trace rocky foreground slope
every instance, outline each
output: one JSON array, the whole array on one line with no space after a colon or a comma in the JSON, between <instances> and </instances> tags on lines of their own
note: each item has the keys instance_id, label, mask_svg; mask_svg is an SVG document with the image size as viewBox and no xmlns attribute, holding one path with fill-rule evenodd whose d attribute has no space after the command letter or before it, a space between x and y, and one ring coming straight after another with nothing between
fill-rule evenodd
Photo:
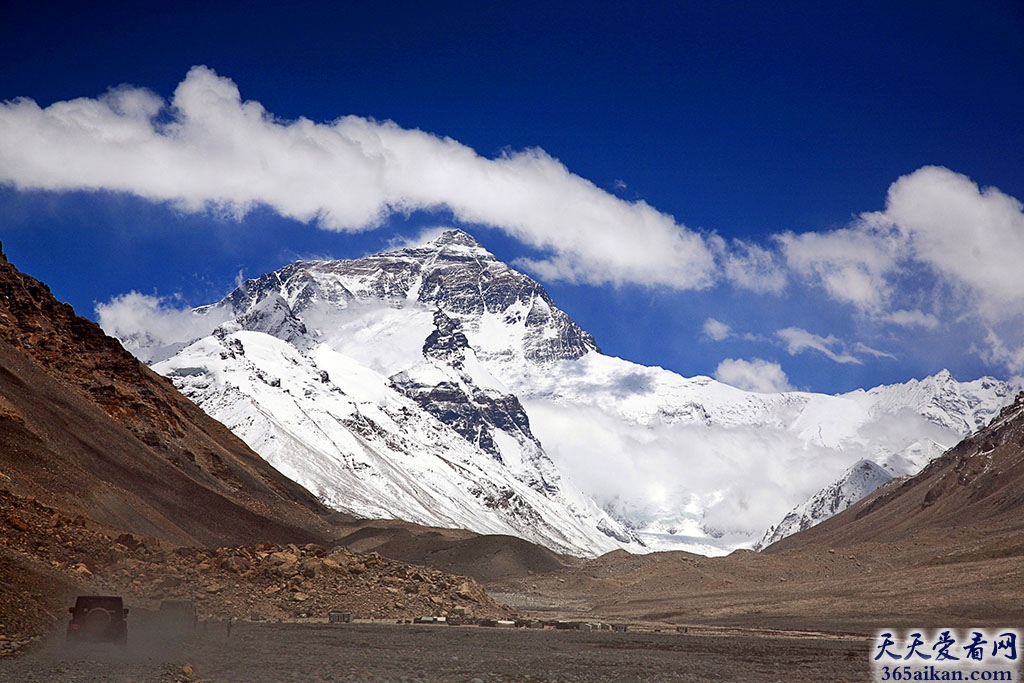
<instances>
[{"instance_id":1,"label":"rocky foreground slope","mask_svg":"<svg viewBox=\"0 0 1024 683\"><path fill-rule=\"evenodd\" d=\"M309 617L324 618L330 610L350 611L357 619L394 619L425 615L460 615L468 618L503 617L510 611L495 604L475 580L387 559L376 553L357 553L344 546L325 547L315 543L281 545L268 542L217 548L172 545L158 539L102 528L82 517L70 517L56 509L0 489L0 540L5 550L2 561L4 586L0 589L0 612L7 643L40 633L42 626L60 626L61 610L48 594L62 593L65 601L76 592L122 595L134 609L157 609L160 600L175 598L194 600L201 620L281 621Z\"/></svg>"},{"instance_id":2,"label":"rocky foreground slope","mask_svg":"<svg viewBox=\"0 0 1024 683\"><path fill-rule=\"evenodd\" d=\"M784 539L768 548L768 552L779 552L812 544L846 547L864 543L891 543L921 546L924 553L931 553L936 564L954 563L972 559L1023 558L1024 553L1024 397L1023 391L985 427L962 441L929 464L915 477L890 482L842 514L791 538Z\"/></svg>"},{"instance_id":3,"label":"rocky foreground slope","mask_svg":"<svg viewBox=\"0 0 1024 683\"><path fill-rule=\"evenodd\" d=\"M13 492L34 497L66 512L179 543L221 544L249 540L316 540L329 530L322 517L328 510L306 490L278 472L222 426L177 392L170 383L144 366L93 323L76 315L71 307L56 300L45 285L18 271L0 254L0 469Z\"/></svg>"},{"instance_id":4,"label":"rocky foreground slope","mask_svg":"<svg viewBox=\"0 0 1024 683\"><path fill-rule=\"evenodd\" d=\"M67 602L75 592L118 592L128 596L130 606L154 607L164 596L196 599L205 618L283 619L333 608L350 609L360 616L402 619L424 611L504 615L473 581L382 557L450 568L473 566L499 600L538 616L547 614L872 633L881 626L976 627L1022 623L1019 583L1024 575L1024 531L1019 518L1024 499L1024 395L997 414L990 424L935 461L916 477L893 482L829 521L774 544L763 553L740 551L719 559L672 551L640 556L618 551L587 562L564 558L521 541L443 530L417 530L395 522L370 523L324 517L316 501L285 481L277 488L275 472L230 438L217 448L215 424L194 432L186 408L163 405L153 398L174 389L130 358L93 354L112 345L50 298L43 287L2 262L0 323L0 640L8 653L26 636L61 627ZM211 468L212 459L188 457L192 443L204 444L223 458L237 448L242 463ZM137 397L133 416L92 398L94 389L100 396ZM185 509L161 477L214 506ZM232 499L237 474L218 479L221 471L250 473L256 488ZM181 418L168 434L136 416L159 413ZM108 363L143 377L142 384L107 375ZM303 530L307 537L289 540L287 535ZM135 434L152 434L151 445Z\"/></svg>"}]
</instances>

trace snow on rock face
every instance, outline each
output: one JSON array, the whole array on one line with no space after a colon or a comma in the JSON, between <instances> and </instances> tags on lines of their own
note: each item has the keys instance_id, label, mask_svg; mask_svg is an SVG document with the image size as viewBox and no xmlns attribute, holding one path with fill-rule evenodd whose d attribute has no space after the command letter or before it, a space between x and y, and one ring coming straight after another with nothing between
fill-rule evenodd
<instances>
[{"instance_id":1,"label":"snow on rock face","mask_svg":"<svg viewBox=\"0 0 1024 683\"><path fill-rule=\"evenodd\" d=\"M844 510L893 478L892 474L872 461L860 460L850 468L835 482L827 486L789 513L776 525L769 528L762 539L754 548L761 549L785 537L806 529Z\"/></svg>"},{"instance_id":2,"label":"snow on rock face","mask_svg":"<svg viewBox=\"0 0 1024 683\"><path fill-rule=\"evenodd\" d=\"M835 396L796 392L765 394L742 391L706 377L693 378L603 355L590 335L558 309L539 283L503 264L466 233L453 229L426 244L349 261L301 261L245 283L220 302L194 310L194 318L208 317L210 337L178 340L179 353L153 367L171 378L183 392L245 439L255 450L336 508L363 515L397 517L428 524L519 535L558 550L589 556L622 546L629 550L680 549L714 555L755 544L770 521L780 519L863 459L896 476L911 474L992 416L1014 393L1008 385L988 378L960 384L945 372L928 379ZM145 334L132 338L144 358Z\"/></svg>"},{"instance_id":3,"label":"snow on rock face","mask_svg":"<svg viewBox=\"0 0 1024 683\"><path fill-rule=\"evenodd\" d=\"M1014 394L1011 385L988 378L962 384L945 376L834 396L797 392L766 394L741 391L704 377L685 378L657 368L648 368L596 353L509 381L524 402L537 435L554 461L616 518L626 521L652 549L694 548L694 544L710 544L721 551L750 546L763 535L766 521L778 521L833 481L858 460L868 460L885 469L889 476L910 476L972 431L969 426L984 423ZM600 469L587 466L595 460L604 464ZM857 497L830 511L838 512Z\"/></svg>"},{"instance_id":4,"label":"snow on rock face","mask_svg":"<svg viewBox=\"0 0 1024 683\"><path fill-rule=\"evenodd\" d=\"M244 283L221 302L195 310L213 321L230 320L155 367L207 412L224 422L262 456L335 508L363 516L398 517L419 523L517 535L561 551L587 556L624 546L642 547L635 537L579 491L567 485L534 436L520 400L487 370L461 330L465 320L475 327L480 313L512 301L548 312L521 327L502 352L530 347L534 356L572 353L573 340L588 340L592 348L592 339L550 304L540 285L498 262L468 235L454 231L423 247L349 261L300 262Z\"/></svg>"},{"instance_id":5,"label":"snow on rock face","mask_svg":"<svg viewBox=\"0 0 1024 683\"><path fill-rule=\"evenodd\" d=\"M989 378L983 378L970 382L957 382L948 371L944 370L934 376L901 384L876 387L866 392L860 391L844 395L863 407L870 420L864 434L878 444L887 444L887 448L876 448L874 461L861 460L836 480L793 509L777 524L770 527L756 547L761 548L830 518L872 492L891 478L916 474L927 464L964 437L986 425L1012 397L1018 387ZM914 441L892 439L897 434L909 434ZM917 423L909 432L904 428L908 420Z\"/></svg>"},{"instance_id":6,"label":"snow on rock face","mask_svg":"<svg viewBox=\"0 0 1024 683\"><path fill-rule=\"evenodd\" d=\"M518 398L486 381L486 371L479 367L458 322L439 310L434 313L435 329L428 337L423 347L425 362L391 377L391 385L439 420L452 428L467 440L510 469L516 477L542 493L557 494L559 490L559 475L530 429L529 420ZM474 378L485 378L482 382Z\"/></svg>"},{"instance_id":7,"label":"snow on rock face","mask_svg":"<svg viewBox=\"0 0 1024 683\"><path fill-rule=\"evenodd\" d=\"M424 524L475 529L480 532L516 535L564 552L587 553L619 547L597 524L609 522L599 510L571 497L553 495L530 482L520 481L495 459L486 456L444 424L418 408L415 402L388 388L388 379L364 371L350 383L344 371L333 373L323 368L342 370L349 363L324 346L317 349L313 359L297 351L293 345L261 332L222 332L190 345L176 356L155 366L203 409L229 427L274 466L303 485L332 507L361 516L381 518L397 517Z\"/></svg>"},{"instance_id":8,"label":"snow on rock face","mask_svg":"<svg viewBox=\"0 0 1024 683\"><path fill-rule=\"evenodd\" d=\"M1001 408L1012 400L1015 389L1014 385L987 377L969 382L958 382L946 369L933 376L920 380L911 380L903 384L876 387L866 392L876 398L876 410L890 412L908 408L920 414L936 425L967 435L983 427L998 413Z\"/></svg>"}]
</instances>

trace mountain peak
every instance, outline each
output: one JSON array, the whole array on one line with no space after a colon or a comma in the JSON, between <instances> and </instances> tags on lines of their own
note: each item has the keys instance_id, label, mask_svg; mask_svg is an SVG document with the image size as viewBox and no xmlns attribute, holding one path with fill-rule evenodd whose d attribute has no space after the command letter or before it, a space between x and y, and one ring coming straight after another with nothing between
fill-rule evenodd
<instances>
[{"instance_id":1,"label":"mountain peak","mask_svg":"<svg viewBox=\"0 0 1024 683\"><path fill-rule=\"evenodd\" d=\"M435 246L440 248L447 246L457 246L475 249L484 250L484 248L474 237L460 229L450 229L445 231L424 246Z\"/></svg>"}]
</instances>

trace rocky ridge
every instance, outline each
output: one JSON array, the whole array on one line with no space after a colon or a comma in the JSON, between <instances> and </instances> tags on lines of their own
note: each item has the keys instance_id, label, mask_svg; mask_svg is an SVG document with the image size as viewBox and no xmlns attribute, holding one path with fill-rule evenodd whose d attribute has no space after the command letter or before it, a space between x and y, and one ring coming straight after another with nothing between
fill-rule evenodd
<instances>
[{"instance_id":1,"label":"rocky ridge","mask_svg":"<svg viewBox=\"0 0 1024 683\"><path fill-rule=\"evenodd\" d=\"M424 360L431 365L425 374L421 365L389 377L392 386L440 421L450 426L468 441L504 464L502 452L496 441L496 432L503 432L516 440L521 454L532 466L522 474L530 487L543 493L556 494L559 489L557 472L530 429L529 419L517 396L493 388L485 389L478 386L465 365L475 354L457 321L438 309L434 314L435 330L427 337L423 347ZM430 371L446 367L454 371L450 378L430 378Z\"/></svg>"},{"instance_id":2,"label":"rocky ridge","mask_svg":"<svg viewBox=\"0 0 1024 683\"><path fill-rule=\"evenodd\" d=\"M845 511L795 537L783 539L771 546L771 552L781 552L798 545L827 543L837 548L868 541L887 542L905 542L909 539L927 549L931 538L954 537L957 543L947 542L952 548L932 555L932 563L947 564L971 559L1012 558L1020 556L1024 549L1020 536L1019 512L1024 501L1024 392L1021 392L985 426L933 460L916 476L891 481Z\"/></svg>"},{"instance_id":3,"label":"rocky ridge","mask_svg":"<svg viewBox=\"0 0 1024 683\"><path fill-rule=\"evenodd\" d=\"M215 543L232 539L316 538L327 531L321 517L328 512L310 493L274 469L225 428L176 391L172 384L137 360L93 322L77 316L71 307L56 300L46 285L17 270L0 252L0 419L0 469L8 471L13 487L22 495L32 495L106 523L141 529L179 543ZM217 515L217 523L211 525L210 514Z\"/></svg>"},{"instance_id":4,"label":"rocky ridge","mask_svg":"<svg viewBox=\"0 0 1024 683\"><path fill-rule=\"evenodd\" d=\"M76 316L69 306L57 302L45 285L20 272L0 256L0 654L17 652L30 640L63 628L74 595L107 592L123 595L131 608L150 609L169 596L194 599L204 619L278 620L340 608L365 618L398 618L443 613L506 615L472 579L348 550L332 541L352 530L311 494L268 464L230 432L178 393L167 380L149 370L94 324Z\"/></svg>"},{"instance_id":5,"label":"rocky ridge","mask_svg":"<svg viewBox=\"0 0 1024 683\"><path fill-rule=\"evenodd\" d=\"M873 408L876 412L897 414L910 408L940 429L967 436L985 427L998 413L1009 399L1014 388L1013 384L985 377L971 382L957 382L947 369L934 376L901 384L880 386L865 392L854 392L850 395L875 398ZM809 528L846 509L895 477L915 474L943 452L947 446L925 436L899 451L880 453L875 460L859 460L834 482L826 486L791 511L779 522L768 529L755 548L763 548L789 535Z\"/></svg>"},{"instance_id":6,"label":"rocky ridge","mask_svg":"<svg viewBox=\"0 0 1024 683\"><path fill-rule=\"evenodd\" d=\"M581 612L692 623L872 634L882 628L917 630L1004 628L1024 620L1024 607L1018 597L1024 569L1024 527L1019 516L1024 502L1024 391L985 425L931 462L917 475L888 481L868 496L819 524L779 540L758 553L741 550L724 557L701 557L683 552L654 553L641 556L616 552L538 577L512 578L503 586L489 586L499 598L538 611L569 603Z\"/></svg>"}]
</instances>

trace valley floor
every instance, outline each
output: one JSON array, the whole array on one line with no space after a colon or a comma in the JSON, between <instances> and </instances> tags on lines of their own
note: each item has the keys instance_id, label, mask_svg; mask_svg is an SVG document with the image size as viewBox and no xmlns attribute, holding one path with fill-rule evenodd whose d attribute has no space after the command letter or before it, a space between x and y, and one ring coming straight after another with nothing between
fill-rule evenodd
<instances>
[{"instance_id":1,"label":"valley floor","mask_svg":"<svg viewBox=\"0 0 1024 683\"><path fill-rule=\"evenodd\" d=\"M155 634L133 633L126 650L104 645L88 650L68 651L60 638L41 645L22 656L0 660L0 679L33 683L130 681L135 682L207 681L249 683L372 681L495 683L499 682L680 681L861 681L870 678L869 640L858 637L800 636L796 634L730 630L595 632L364 623L333 625L322 623L235 623L229 636L225 623L211 624L177 643Z\"/></svg>"}]
</instances>

